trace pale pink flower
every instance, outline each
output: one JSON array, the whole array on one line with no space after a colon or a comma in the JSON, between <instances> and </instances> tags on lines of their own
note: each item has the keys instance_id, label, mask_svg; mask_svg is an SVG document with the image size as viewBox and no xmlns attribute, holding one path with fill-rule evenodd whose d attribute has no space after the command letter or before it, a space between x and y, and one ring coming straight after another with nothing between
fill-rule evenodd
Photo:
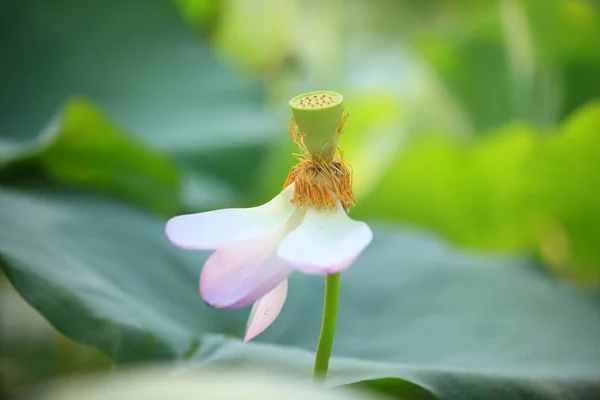
<instances>
[{"instance_id":1,"label":"pale pink flower","mask_svg":"<svg viewBox=\"0 0 600 400\"><path fill-rule=\"evenodd\" d=\"M329 274L336 273L348 267L372 240L372 232L366 223L352 220L347 214L340 201L336 207L318 209L309 205L298 206L292 202L294 195L294 182L263 206L244 209L226 209L174 217L167 222L166 233L172 243L182 248L200 250L216 250L205 263L200 279L200 293L205 302L216 308L240 308L254 303L248 322L244 342L248 341L261 333L276 319L282 308L287 295L287 278L295 270L310 274Z\"/></svg>"}]
</instances>

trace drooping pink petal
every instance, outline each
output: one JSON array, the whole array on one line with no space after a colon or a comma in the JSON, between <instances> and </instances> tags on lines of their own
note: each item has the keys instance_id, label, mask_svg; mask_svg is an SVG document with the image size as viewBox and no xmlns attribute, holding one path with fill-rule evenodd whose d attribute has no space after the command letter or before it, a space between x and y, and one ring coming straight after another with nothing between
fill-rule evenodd
<instances>
[{"instance_id":1,"label":"drooping pink petal","mask_svg":"<svg viewBox=\"0 0 600 400\"><path fill-rule=\"evenodd\" d=\"M286 232L283 228L273 233L219 249L212 254L205 264L200 276L200 293L205 302L214 307L221 308L234 308L243 307L254 302L270 291L287 278L293 269L276 255L277 249Z\"/></svg>"},{"instance_id":2,"label":"drooping pink petal","mask_svg":"<svg viewBox=\"0 0 600 400\"><path fill-rule=\"evenodd\" d=\"M245 306L254 302L269 292L290 275L293 269L277 256L277 250L283 238L300 224L305 213L305 209L298 209L279 229L266 235L228 246L219 249L211 255L205 264L200 277L200 292L205 302L215 307L222 308L236 308Z\"/></svg>"},{"instance_id":3,"label":"drooping pink petal","mask_svg":"<svg viewBox=\"0 0 600 400\"><path fill-rule=\"evenodd\" d=\"M271 291L257 301L253 306L249 317L243 342L244 344L261 333L272 324L279 314L282 309L286 299L288 285L286 279Z\"/></svg>"},{"instance_id":4,"label":"drooping pink petal","mask_svg":"<svg viewBox=\"0 0 600 400\"><path fill-rule=\"evenodd\" d=\"M261 298L272 289L272 281L264 281L259 287L249 294L237 302L227 307L229 309L241 308L255 302ZM288 278L294 270L291 266L288 265L289 271Z\"/></svg>"},{"instance_id":5,"label":"drooping pink petal","mask_svg":"<svg viewBox=\"0 0 600 400\"><path fill-rule=\"evenodd\" d=\"M215 249L272 233L282 226L292 215L296 209L295 205L291 203L294 187L293 183L269 202L261 206L243 209L224 209L201 213L177 216L168 221L166 227L166 235L173 244L186 249Z\"/></svg>"},{"instance_id":6,"label":"drooping pink petal","mask_svg":"<svg viewBox=\"0 0 600 400\"><path fill-rule=\"evenodd\" d=\"M341 205L335 210L322 210L318 211L313 208L309 207L301 224L284 238L277 252L278 256L295 268L305 273L320 274L329 274L338 272L349 266L372 240L372 232L366 223L352 220L346 213Z\"/></svg>"}]
</instances>

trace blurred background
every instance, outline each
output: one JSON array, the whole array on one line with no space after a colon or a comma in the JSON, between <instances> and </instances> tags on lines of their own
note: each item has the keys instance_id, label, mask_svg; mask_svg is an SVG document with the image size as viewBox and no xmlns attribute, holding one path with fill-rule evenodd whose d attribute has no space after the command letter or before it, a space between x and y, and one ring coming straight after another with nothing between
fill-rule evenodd
<instances>
[{"instance_id":1,"label":"blurred background","mask_svg":"<svg viewBox=\"0 0 600 400\"><path fill-rule=\"evenodd\" d=\"M263 203L279 191L294 160L286 126L289 122L288 99L302 92L329 89L343 94L350 118L340 144L353 171L358 202L351 215L355 218L429 231L462 248L491 253L524 253L533 256L553 275L572 284L594 289L600 285L600 6L593 0L413 0L181 0L165 1L0 0L0 184L10 188L28 184L107 195L165 219L178 213ZM2 388L113 367L107 356L63 337L17 294L5 276L1 288L1 366ZM9 225L9 204L0 202L0 230ZM7 238L0 256L10 253Z\"/></svg>"}]
</instances>

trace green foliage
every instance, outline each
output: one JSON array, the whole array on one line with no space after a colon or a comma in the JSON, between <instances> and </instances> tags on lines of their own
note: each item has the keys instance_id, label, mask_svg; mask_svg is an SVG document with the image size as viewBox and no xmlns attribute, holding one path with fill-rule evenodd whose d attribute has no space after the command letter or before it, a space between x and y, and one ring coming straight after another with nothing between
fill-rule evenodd
<instances>
[{"instance_id":1,"label":"green foliage","mask_svg":"<svg viewBox=\"0 0 600 400\"><path fill-rule=\"evenodd\" d=\"M107 191L113 190L136 203L145 205L150 209L167 214L178 212L180 173L170 161L156 151L145 149L135 141L127 138L115 128L107 123L105 118L99 110L85 100L75 99L68 103L65 111L66 119L58 139L41 157L40 163L49 176L57 182L103 189Z\"/></svg>"},{"instance_id":2,"label":"green foliage","mask_svg":"<svg viewBox=\"0 0 600 400\"><path fill-rule=\"evenodd\" d=\"M453 140L443 136L416 141L404 149L369 196L361 201L353 211L357 217L385 218L430 228L464 245L486 250L541 250L550 265L565 274L588 283L600 283L600 254L597 240L600 235L600 182L594 177L599 169L600 145L597 133L600 129L600 103L585 106L562 125L557 132L545 135L525 125L510 125L481 139Z\"/></svg>"},{"instance_id":3,"label":"green foliage","mask_svg":"<svg viewBox=\"0 0 600 400\"><path fill-rule=\"evenodd\" d=\"M158 152L149 148L138 140L130 138L110 122L96 106L83 99L72 99L63 108L59 116L52 119L48 127L37 137L18 145L6 146L3 153L4 167L9 167L11 162L21 161L16 168L23 168L31 163L39 167L47 177L59 183L96 189L122 196L157 212L168 214L176 213L179 208L180 184L180 172L171 161ZM15 173L14 168L8 173Z\"/></svg>"},{"instance_id":4,"label":"green foliage","mask_svg":"<svg viewBox=\"0 0 600 400\"><path fill-rule=\"evenodd\" d=\"M218 15L219 9L219 0L205 0L201 1L193 0L173 0L182 12L186 19L195 24L197 24L205 28L210 28L214 22Z\"/></svg>"},{"instance_id":5,"label":"green foliage","mask_svg":"<svg viewBox=\"0 0 600 400\"><path fill-rule=\"evenodd\" d=\"M116 149L118 142L110 150L113 160L104 163L103 168L114 168L118 164L148 163L146 168L165 186L157 186L152 193L138 191L137 185L150 186L134 179L114 176L95 177L97 186L119 185L115 191L137 201L141 200L156 210L171 211L178 205L173 202L179 179L183 181L185 194L199 186L225 194L218 201L242 202L252 189L238 184L252 185L252 180L239 178L259 163L261 153L276 133L274 121L260 106L261 90L256 84L239 78L216 60L207 44L193 39L173 5L168 2L136 0L123 4L119 1L87 1L84 8L77 0L60 0L51 4L42 0L12 1L5 4L0 20L4 33L0 39L0 53L5 61L0 72L4 101L0 102L0 165L14 158L14 151L35 153L44 148L64 122L78 125L64 129L77 131L68 135L80 137L82 129L93 130L99 141L130 141L116 138L114 130L131 133L140 158L135 160L126 148ZM139 149L139 141L173 157L183 169L183 177L173 177L173 167L167 167L164 160L156 165L148 159L156 151ZM79 106L72 116L62 108L73 95L82 96L96 108L89 116L75 115L84 111ZM60 181L81 184L83 171L66 173L53 161L51 174L60 174ZM198 196L190 196L184 204L197 209L215 205ZM209 163L210 158L229 161L225 169L221 163ZM58 46L68 54L67 61L57 54ZM238 153L248 153L249 157L238 157ZM161 164L166 171L158 173ZM115 8L121 17L115 18Z\"/></svg>"},{"instance_id":6,"label":"green foliage","mask_svg":"<svg viewBox=\"0 0 600 400\"><path fill-rule=\"evenodd\" d=\"M547 191L546 205L549 209L549 216L553 224L551 230L543 237L542 248L548 257L553 257L548 260L559 272L575 275L585 282L600 284L600 182L597 175L600 170L600 101L583 107L564 123L558 135L548 140L546 154L538 160L541 165L539 174Z\"/></svg>"}]
</instances>

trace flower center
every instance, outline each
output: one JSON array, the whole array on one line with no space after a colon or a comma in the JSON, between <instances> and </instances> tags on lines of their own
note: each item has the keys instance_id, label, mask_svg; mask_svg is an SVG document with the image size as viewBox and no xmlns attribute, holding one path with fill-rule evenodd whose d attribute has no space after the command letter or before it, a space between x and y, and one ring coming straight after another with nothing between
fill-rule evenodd
<instances>
[{"instance_id":1,"label":"flower center","mask_svg":"<svg viewBox=\"0 0 600 400\"><path fill-rule=\"evenodd\" d=\"M328 208L336 209L338 200L347 212L355 203L355 198L352 189L352 174L350 170L341 159L335 159L327 163L321 163L313 159L309 159L301 162L291 168L284 188L295 182L294 194L292 202L298 206L311 206L317 209Z\"/></svg>"},{"instance_id":2,"label":"flower center","mask_svg":"<svg viewBox=\"0 0 600 400\"><path fill-rule=\"evenodd\" d=\"M298 164L292 167L285 182L284 189L295 182L294 194L292 202L298 206L311 206L317 209L329 208L334 209L338 207L338 200L347 212L355 203L355 198L352 189L352 173L349 167L344 163L342 150L336 146L334 155L331 159L325 158L318 154L312 155L305 143L305 135L299 129L293 116L292 125L288 126L289 131L292 138L301 152L293 155L299 160ZM345 124L348 115L341 112L339 119L335 139L344 132Z\"/></svg>"}]
</instances>

